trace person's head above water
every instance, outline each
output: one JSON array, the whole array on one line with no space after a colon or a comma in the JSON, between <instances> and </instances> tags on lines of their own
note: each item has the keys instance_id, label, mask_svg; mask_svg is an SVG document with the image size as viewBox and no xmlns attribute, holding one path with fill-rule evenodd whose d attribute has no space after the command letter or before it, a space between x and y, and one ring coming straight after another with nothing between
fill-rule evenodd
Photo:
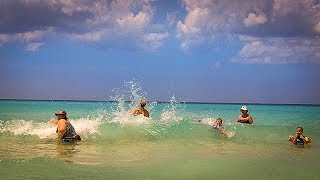
<instances>
[{"instance_id":1,"label":"person's head above water","mask_svg":"<svg viewBox=\"0 0 320 180\"><path fill-rule=\"evenodd\" d=\"M297 127L296 130L296 134L301 135L303 134L303 127Z\"/></svg>"},{"instance_id":2,"label":"person's head above water","mask_svg":"<svg viewBox=\"0 0 320 180\"><path fill-rule=\"evenodd\" d=\"M222 125L222 119L221 118L217 118L216 120L216 124L220 126Z\"/></svg>"},{"instance_id":3,"label":"person's head above water","mask_svg":"<svg viewBox=\"0 0 320 180\"><path fill-rule=\"evenodd\" d=\"M60 111L55 113L55 114L58 118L59 119L68 119L67 116L67 112L63 110Z\"/></svg>"},{"instance_id":4,"label":"person's head above water","mask_svg":"<svg viewBox=\"0 0 320 180\"><path fill-rule=\"evenodd\" d=\"M141 99L140 103L141 107L143 107L147 104L147 100L145 99Z\"/></svg>"},{"instance_id":5,"label":"person's head above water","mask_svg":"<svg viewBox=\"0 0 320 180\"><path fill-rule=\"evenodd\" d=\"M245 105L241 107L240 110L242 112L248 112L248 110L247 105L246 107Z\"/></svg>"}]
</instances>

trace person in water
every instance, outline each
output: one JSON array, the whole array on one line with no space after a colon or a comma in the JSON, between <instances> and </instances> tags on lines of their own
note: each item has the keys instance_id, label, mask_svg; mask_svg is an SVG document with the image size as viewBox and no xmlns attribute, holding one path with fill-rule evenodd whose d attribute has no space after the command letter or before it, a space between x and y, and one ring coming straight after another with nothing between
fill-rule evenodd
<instances>
[{"instance_id":1,"label":"person in water","mask_svg":"<svg viewBox=\"0 0 320 180\"><path fill-rule=\"evenodd\" d=\"M217 130L221 133L220 134L225 136L226 135L228 134L224 131L223 122L221 118L217 118L211 127L212 127L213 130Z\"/></svg>"},{"instance_id":2,"label":"person in water","mask_svg":"<svg viewBox=\"0 0 320 180\"><path fill-rule=\"evenodd\" d=\"M311 143L311 138L303 135L303 127L297 127L296 130L296 134L294 136L292 135L289 136L289 141L292 142L293 145L302 146L304 146L306 144Z\"/></svg>"},{"instance_id":3,"label":"person in water","mask_svg":"<svg viewBox=\"0 0 320 180\"><path fill-rule=\"evenodd\" d=\"M254 123L252 116L248 114L248 110L247 106L242 106L240 110L242 114L238 116L237 122L249 124L253 125Z\"/></svg>"},{"instance_id":4,"label":"person in water","mask_svg":"<svg viewBox=\"0 0 320 180\"><path fill-rule=\"evenodd\" d=\"M147 101L146 99L142 99L140 102L140 107L133 109L132 114L135 116L142 114L146 117L149 117L149 113L145 108L146 103L147 105Z\"/></svg>"},{"instance_id":5,"label":"person in water","mask_svg":"<svg viewBox=\"0 0 320 180\"><path fill-rule=\"evenodd\" d=\"M74 128L70 122L68 120L66 111L60 110L62 111L60 111L54 114L57 116L57 119L52 120L50 121L57 125L56 133L58 134L58 139L60 139L63 141L80 141L81 139L81 138L76 132Z\"/></svg>"}]
</instances>

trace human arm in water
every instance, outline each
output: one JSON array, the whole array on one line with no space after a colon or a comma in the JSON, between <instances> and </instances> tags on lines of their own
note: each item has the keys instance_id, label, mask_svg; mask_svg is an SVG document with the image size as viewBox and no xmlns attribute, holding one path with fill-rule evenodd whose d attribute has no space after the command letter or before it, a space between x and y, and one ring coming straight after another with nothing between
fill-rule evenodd
<instances>
[{"instance_id":1,"label":"human arm in water","mask_svg":"<svg viewBox=\"0 0 320 180\"><path fill-rule=\"evenodd\" d=\"M297 140L299 137L299 135L294 135L296 136L290 135L289 137L289 141L292 142L293 145L295 145ZM302 140L304 141L304 144L307 144L312 142L312 139L309 137L300 135L302 136Z\"/></svg>"},{"instance_id":2,"label":"human arm in water","mask_svg":"<svg viewBox=\"0 0 320 180\"><path fill-rule=\"evenodd\" d=\"M142 112L140 108L134 108L132 111L132 115L135 116L142 114Z\"/></svg>"},{"instance_id":3,"label":"human arm in water","mask_svg":"<svg viewBox=\"0 0 320 180\"><path fill-rule=\"evenodd\" d=\"M62 139L67 130L67 124L68 122L66 120L62 119L58 121L57 124L57 131L58 137L56 138L61 139Z\"/></svg>"},{"instance_id":4,"label":"human arm in water","mask_svg":"<svg viewBox=\"0 0 320 180\"><path fill-rule=\"evenodd\" d=\"M49 121L49 123L51 123L55 125L57 125L58 120L53 118L52 117Z\"/></svg>"},{"instance_id":5,"label":"human arm in water","mask_svg":"<svg viewBox=\"0 0 320 180\"><path fill-rule=\"evenodd\" d=\"M132 110L132 115L135 116L142 114L146 117L149 117L149 112L146 110L142 108L136 108Z\"/></svg>"},{"instance_id":6,"label":"human arm in water","mask_svg":"<svg viewBox=\"0 0 320 180\"><path fill-rule=\"evenodd\" d=\"M254 125L254 121L251 115L246 116L248 117L244 117L241 115L239 115L237 121L238 122L247 121L252 125Z\"/></svg>"}]
</instances>

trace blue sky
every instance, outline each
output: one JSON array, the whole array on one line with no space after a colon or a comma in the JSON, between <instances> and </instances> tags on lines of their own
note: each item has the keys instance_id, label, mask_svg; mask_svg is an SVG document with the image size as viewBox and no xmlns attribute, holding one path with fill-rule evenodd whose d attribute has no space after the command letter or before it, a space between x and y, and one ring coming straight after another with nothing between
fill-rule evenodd
<instances>
[{"instance_id":1,"label":"blue sky","mask_svg":"<svg viewBox=\"0 0 320 180\"><path fill-rule=\"evenodd\" d=\"M0 99L59 99L82 100L109 100L114 94L113 89L124 88L124 82L135 81L140 85L149 100L160 101L169 101L174 94L178 101L242 103L295 103L320 104L320 7L319 0L234 0L230 1L220 0L158 0L145 0L141 1L125 0L95 0L91 1L79 0L60 1L56 0L3 0L0 4Z\"/></svg>"}]
</instances>

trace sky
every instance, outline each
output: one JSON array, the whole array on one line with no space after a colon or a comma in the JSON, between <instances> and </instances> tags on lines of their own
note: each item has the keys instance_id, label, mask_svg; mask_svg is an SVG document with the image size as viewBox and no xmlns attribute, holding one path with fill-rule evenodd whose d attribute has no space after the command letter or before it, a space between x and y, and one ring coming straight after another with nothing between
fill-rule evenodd
<instances>
[{"instance_id":1,"label":"sky","mask_svg":"<svg viewBox=\"0 0 320 180\"><path fill-rule=\"evenodd\" d=\"M195 102L242 103L320 104L320 0L166 0L1 0L0 5L0 99L86 100L110 100L115 94L115 89L123 89L129 81L137 84L142 90L146 98L151 101L169 101L174 96L178 101Z\"/></svg>"}]
</instances>

